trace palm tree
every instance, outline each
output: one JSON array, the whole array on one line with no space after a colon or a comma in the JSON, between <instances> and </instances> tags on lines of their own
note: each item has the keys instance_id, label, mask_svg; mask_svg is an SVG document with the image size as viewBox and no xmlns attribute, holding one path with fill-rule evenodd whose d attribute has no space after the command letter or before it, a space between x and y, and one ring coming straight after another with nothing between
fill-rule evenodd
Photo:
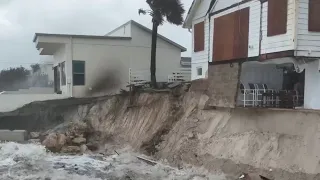
<instances>
[{"instance_id":1,"label":"palm tree","mask_svg":"<svg viewBox=\"0 0 320 180\"><path fill-rule=\"evenodd\" d=\"M150 69L151 77L151 85L153 88L157 88L156 73L156 50L157 44L158 26L163 24L165 20L165 19L170 23L177 25L182 25L183 21L183 15L185 11L183 5L180 0L146 0L146 1L150 8L150 10L139 9L139 14L146 14L148 13L152 18L153 27L152 28L152 36L151 57Z\"/></svg>"}]
</instances>

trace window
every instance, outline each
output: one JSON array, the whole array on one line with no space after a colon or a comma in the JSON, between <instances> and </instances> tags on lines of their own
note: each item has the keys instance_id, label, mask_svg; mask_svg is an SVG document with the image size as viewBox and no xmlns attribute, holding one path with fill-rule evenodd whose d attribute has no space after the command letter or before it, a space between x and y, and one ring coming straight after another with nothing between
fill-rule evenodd
<instances>
[{"instance_id":1,"label":"window","mask_svg":"<svg viewBox=\"0 0 320 180\"><path fill-rule=\"evenodd\" d=\"M309 12L308 27L309 31L318 32L320 32L320 23L319 19L320 15L320 0L309 0Z\"/></svg>"},{"instance_id":2,"label":"window","mask_svg":"<svg viewBox=\"0 0 320 180\"><path fill-rule=\"evenodd\" d=\"M74 60L72 65L73 71L73 84L74 86L85 85L85 62L83 61L76 61Z\"/></svg>"},{"instance_id":3,"label":"window","mask_svg":"<svg viewBox=\"0 0 320 180\"><path fill-rule=\"evenodd\" d=\"M197 74L198 76L202 76L202 67L198 67L197 70Z\"/></svg>"},{"instance_id":4,"label":"window","mask_svg":"<svg viewBox=\"0 0 320 180\"><path fill-rule=\"evenodd\" d=\"M65 66L65 62L62 62L61 65L61 83L62 85L66 85L66 81Z\"/></svg>"},{"instance_id":5,"label":"window","mask_svg":"<svg viewBox=\"0 0 320 180\"><path fill-rule=\"evenodd\" d=\"M287 24L288 4L288 0L268 0L268 21L267 36L273 36L282 34L286 34L287 30Z\"/></svg>"},{"instance_id":6,"label":"window","mask_svg":"<svg viewBox=\"0 0 320 180\"><path fill-rule=\"evenodd\" d=\"M196 52L203 51L204 49L204 22L200 22L200 23L194 25L194 52Z\"/></svg>"}]
</instances>

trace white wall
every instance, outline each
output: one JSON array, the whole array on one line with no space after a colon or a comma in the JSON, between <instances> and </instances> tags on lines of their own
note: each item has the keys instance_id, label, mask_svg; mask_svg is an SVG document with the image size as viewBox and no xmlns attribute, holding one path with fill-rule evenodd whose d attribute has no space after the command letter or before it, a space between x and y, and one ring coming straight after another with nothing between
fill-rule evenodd
<instances>
[{"instance_id":1,"label":"white wall","mask_svg":"<svg viewBox=\"0 0 320 180\"><path fill-rule=\"evenodd\" d=\"M240 79L243 84L248 87L248 83L256 83L267 84L269 89L282 89L283 79L283 73L282 69L278 69L276 68L276 64L260 64L257 62L247 62L242 64L241 76Z\"/></svg>"},{"instance_id":2,"label":"white wall","mask_svg":"<svg viewBox=\"0 0 320 180\"><path fill-rule=\"evenodd\" d=\"M125 25L119 27L107 34L107 36L111 36L126 37L131 37L131 23L128 23L124 24Z\"/></svg>"},{"instance_id":3,"label":"white wall","mask_svg":"<svg viewBox=\"0 0 320 180\"><path fill-rule=\"evenodd\" d=\"M203 73L203 76L197 76L196 69L196 68L201 66L204 69L208 69L209 53L213 51L209 50L209 48L211 48L208 41L209 39L209 35L210 37L214 36L209 32L209 19L207 18L199 18L201 19L193 20L192 25L192 31L194 31L194 25L200 22L206 21L204 23L205 32L204 35L205 35L204 42L205 44L204 49L203 51L195 52L194 51L194 37L192 34L192 52L191 56L192 60L191 59L192 72L191 79L193 80L201 78L204 78L205 73Z\"/></svg>"},{"instance_id":4,"label":"white wall","mask_svg":"<svg viewBox=\"0 0 320 180\"><path fill-rule=\"evenodd\" d=\"M168 76L171 73L180 69L181 67L180 63L181 59L181 49L178 48L159 38L157 40L156 70L157 82L167 82ZM130 66L133 70L136 69L146 70L149 71L150 67L151 50L152 34L141 29L133 24L132 27L132 40L131 42L133 47L132 50L132 55L130 58Z\"/></svg>"},{"instance_id":5,"label":"white wall","mask_svg":"<svg viewBox=\"0 0 320 180\"><path fill-rule=\"evenodd\" d=\"M309 0L299 0L298 3L298 8L297 13L298 11L297 22L296 30L297 32L297 48L296 55L299 56L320 57L320 32L310 32L308 29L308 20L309 4Z\"/></svg>"},{"instance_id":6,"label":"white wall","mask_svg":"<svg viewBox=\"0 0 320 180\"><path fill-rule=\"evenodd\" d=\"M191 75L191 79L193 80L201 78L205 78L205 74L208 69L209 53L213 51L209 50L210 47L209 44L209 36L213 36L209 31L209 20L208 16L206 16L211 0L203 0L198 6L192 21L192 32L194 32L194 25L200 22L204 22L204 26L205 31L204 35L205 35L204 41L205 45L203 51L195 52L194 51L194 37L192 33L192 46L191 53L192 51L191 58L192 58L191 65L191 70L192 68ZM203 71L203 75L198 77L197 73L197 69L198 67L202 67Z\"/></svg>"},{"instance_id":7,"label":"white wall","mask_svg":"<svg viewBox=\"0 0 320 180\"><path fill-rule=\"evenodd\" d=\"M267 36L268 16L268 1L264 3L263 4L262 26L262 35L261 54L271 53L276 52L291 50L294 50L294 44L295 24L295 14L296 16L295 9L295 0L288 0L287 25L287 30L286 34L283 34L269 37Z\"/></svg>"},{"instance_id":8,"label":"white wall","mask_svg":"<svg viewBox=\"0 0 320 180\"><path fill-rule=\"evenodd\" d=\"M79 97L93 95L92 93L95 89L96 85L101 83L103 87L108 89L103 90L109 94L118 93L121 88L125 88L129 76L128 71L129 67L128 62L131 57L131 48L130 40L120 40L112 39L108 40L100 39L86 39L75 38L73 41L73 60L85 61L85 86L73 86L73 97ZM107 79L103 77L109 77Z\"/></svg>"},{"instance_id":9,"label":"white wall","mask_svg":"<svg viewBox=\"0 0 320 180\"><path fill-rule=\"evenodd\" d=\"M193 18L193 20L198 20L196 19L204 18L207 12L211 2L211 0L202 0L198 6Z\"/></svg>"},{"instance_id":10,"label":"white wall","mask_svg":"<svg viewBox=\"0 0 320 180\"><path fill-rule=\"evenodd\" d=\"M320 98L319 94L320 90L320 79L319 64L319 60L318 60L308 63L308 65L305 70L305 83L304 102L304 108L311 109L320 109Z\"/></svg>"},{"instance_id":11,"label":"white wall","mask_svg":"<svg viewBox=\"0 0 320 180\"><path fill-rule=\"evenodd\" d=\"M120 89L127 89L129 78L129 67L134 71L145 70L149 75L151 51L151 34L135 26L131 26L131 30L132 40L106 39L93 39L73 38L73 60L85 61L85 86L73 86L73 96L78 97L89 95L91 95L92 90L95 91L95 84L100 83L105 83L109 88L107 89L108 93L118 93ZM158 82L166 82L169 74L180 69L181 49L178 48L159 38L158 37L157 48L157 69L156 73ZM113 80L100 79L107 76Z\"/></svg>"}]
</instances>

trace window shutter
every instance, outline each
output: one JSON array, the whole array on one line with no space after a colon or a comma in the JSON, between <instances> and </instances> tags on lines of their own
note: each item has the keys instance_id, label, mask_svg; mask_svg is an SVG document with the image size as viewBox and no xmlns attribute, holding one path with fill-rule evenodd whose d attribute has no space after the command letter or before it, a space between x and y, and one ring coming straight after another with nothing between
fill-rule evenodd
<instances>
[{"instance_id":1,"label":"window shutter","mask_svg":"<svg viewBox=\"0 0 320 180\"><path fill-rule=\"evenodd\" d=\"M267 35L269 36L273 36L282 34L286 34L287 30L287 25L288 5L288 0L268 0L268 22Z\"/></svg>"},{"instance_id":2,"label":"window shutter","mask_svg":"<svg viewBox=\"0 0 320 180\"><path fill-rule=\"evenodd\" d=\"M194 52L196 52L203 51L204 49L204 22L200 22L200 23L194 25Z\"/></svg>"},{"instance_id":3,"label":"window shutter","mask_svg":"<svg viewBox=\"0 0 320 180\"><path fill-rule=\"evenodd\" d=\"M245 8L236 12L235 19L234 24L235 22L235 29L234 34L235 32L234 39L234 48L233 59L237 59L244 58L248 57L248 53L249 33L249 20L250 10L249 8Z\"/></svg>"},{"instance_id":4,"label":"window shutter","mask_svg":"<svg viewBox=\"0 0 320 180\"><path fill-rule=\"evenodd\" d=\"M309 0L309 12L308 27L309 31L318 32L320 32L320 0Z\"/></svg>"},{"instance_id":5,"label":"window shutter","mask_svg":"<svg viewBox=\"0 0 320 180\"><path fill-rule=\"evenodd\" d=\"M235 12L219 17L215 18L214 21L213 44L213 61L225 61L244 58L248 58L248 52L249 30L249 20L250 8L245 8Z\"/></svg>"},{"instance_id":6,"label":"window shutter","mask_svg":"<svg viewBox=\"0 0 320 180\"><path fill-rule=\"evenodd\" d=\"M230 60L233 58L234 50L234 33L235 29L234 25L235 25L234 21L235 17L235 13L231 13L214 19L214 29L213 34L214 32L213 39L213 61L217 61Z\"/></svg>"}]
</instances>

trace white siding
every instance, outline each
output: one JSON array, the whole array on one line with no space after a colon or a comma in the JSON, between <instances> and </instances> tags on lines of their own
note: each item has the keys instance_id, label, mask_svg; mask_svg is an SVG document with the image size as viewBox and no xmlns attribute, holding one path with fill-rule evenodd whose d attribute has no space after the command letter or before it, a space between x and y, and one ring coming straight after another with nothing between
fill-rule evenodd
<instances>
[{"instance_id":1,"label":"white siding","mask_svg":"<svg viewBox=\"0 0 320 180\"><path fill-rule=\"evenodd\" d=\"M216 4L212 10L211 10L212 12L220 10L230 6L237 3L241 2L243 0L218 0L216 3Z\"/></svg>"},{"instance_id":2,"label":"white siding","mask_svg":"<svg viewBox=\"0 0 320 180\"><path fill-rule=\"evenodd\" d=\"M127 23L122 26L121 26L107 34L107 36L111 36L126 37L131 37L131 23L129 23L131 22Z\"/></svg>"},{"instance_id":3,"label":"white siding","mask_svg":"<svg viewBox=\"0 0 320 180\"><path fill-rule=\"evenodd\" d=\"M209 52L209 44L208 39L209 41L209 34L211 38L212 36L212 34L210 34L209 29L209 19L207 18L201 18L197 20L194 20L192 24L192 29L194 32L194 25L200 22L205 21L204 24L205 33L203 34L205 35L204 42L205 44L204 49L203 51L195 52L194 51L194 35L192 35L192 80L198 79L203 77L201 77L197 76L195 69L199 66L203 66L203 69L208 69L208 64L209 56L208 56L211 51L211 49ZM211 40L210 44L212 42Z\"/></svg>"},{"instance_id":4,"label":"white siding","mask_svg":"<svg viewBox=\"0 0 320 180\"><path fill-rule=\"evenodd\" d=\"M203 18L206 14L210 5L211 1L212 0L202 0L198 7L197 8L197 9L194 16L193 20L196 20L200 18Z\"/></svg>"},{"instance_id":5,"label":"white siding","mask_svg":"<svg viewBox=\"0 0 320 180\"><path fill-rule=\"evenodd\" d=\"M192 53L191 57L192 57L192 67L191 79L193 80L205 77L205 73L208 68L208 64L209 56L208 58L209 50L208 38L209 36L209 23L208 14L206 17L206 14L210 5L211 0L202 0L202 1L197 8L197 9L193 18L192 25L192 32L194 32L194 25L200 22L205 21L204 23L205 27L204 26L205 32L205 36L204 40L205 45L203 51L195 52L194 51L194 36L192 33L192 50L191 48ZM197 68L200 68L198 67L202 67L203 71L203 75L198 77L197 72Z\"/></svg>"},{"instance_id":6,"label":"white siding","mask_svg":"<svg viewBox=\"0 0 320 180\"><path fill-rule=\"evenodd\" d=\"M260 8L261 8L259 0L255 0L244 4L242 4L236 7L229 9L211 17L211 24L213 28L214 24L214 18L215 18L234 12L248 7L250 8L249 21L249 34L248 45L249 43L248 52L248 57L254 57L259 55L259 41L260 14ZM213 40L213 29L212 27L211 29L210 36L211 40L210 42L214 41ZM212 61L212 52L210 55L210 61ZM212 44L210 49L212 50Z\"/></svg>"},{"instance_id":7,"label":"white siding","mask_svg":"<svg viewBox=\"0 0 320 180\"><path fill-rule=\"evenodd\" d=\"M195 62L197 63L192 63L191 74L191 79L193 80L202 78L206 78L206 74L208 70L208 62ZM197 73L197 69L199 68L202 68L202 75L199 76Z\"/></svg>"},{"instance_id":8,"label":"white siding","mask_svg":"<svg viewBox=\"0 0 320 180\"><path fill-rule=\"evenodd\" d=\"M263 4L262 28L262 41L261 54L262 54L285 51L294 49L294 38L295 30L294 32L295 22L295 14L296 16L295 9L295 0L288 0L288 10L287 29L287 33L285 34L268 37L267 36L268 9L268 2L264 3Z\"/></svg>"},{"instance_id":9,"label":"white siding","mask_svg":"<svg viewBox=\"0 0 320 180\"><path fill-rule=\"evenodd\" d=\"M297 22L297 49L296 56L301 56L320 57L320 33L318 32L309 32L308 29L308 20L309 4L309 0L299 0L298 4L298 8L297 13L298 11Z\"/></svg>"},{"instance_id":10,"label":"white siding","mask_svg":"<svg viewBox=\"0 0 320 180\"><path fill-rule=\"evenodd\" d=\"M205 21L204 24L205 28L204 26L205 31L204 36L205 36L204 41L205 44L204 49L203 51L195 52L194 51L194 35L192 35L192 61L193 63L204 62L208 62L208 52L209 54L208 47L209 47L208 45L209 27L208 19L207 19L202 18L195 21L193 21L192 29L194 32L194 25L200 22Z\"/></svg>"}]
</instances>

